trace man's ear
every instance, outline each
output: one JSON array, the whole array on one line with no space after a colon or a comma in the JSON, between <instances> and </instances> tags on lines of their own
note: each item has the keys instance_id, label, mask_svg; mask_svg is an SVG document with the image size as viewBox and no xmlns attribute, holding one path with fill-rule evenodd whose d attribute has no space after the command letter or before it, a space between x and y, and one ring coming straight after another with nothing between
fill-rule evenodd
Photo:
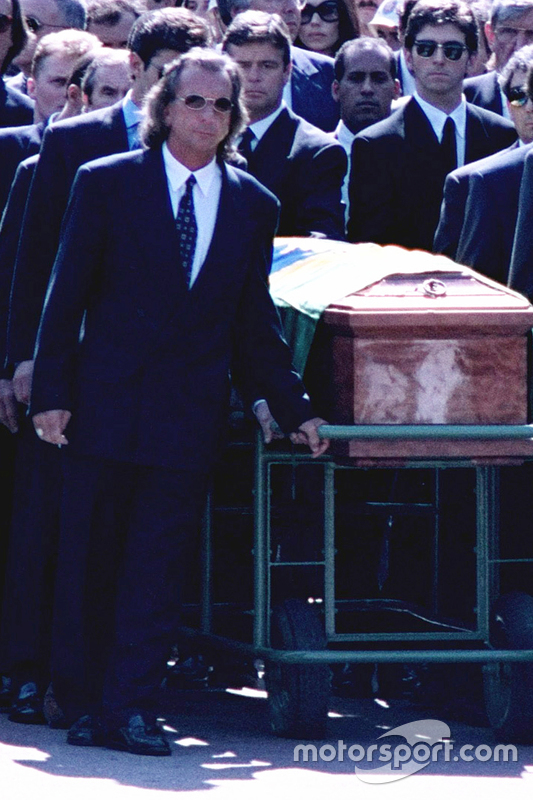
<instances>
[{"instance_id":1,"label":"man's ear","mask_svg":"<svg viewBox=\"0 0 533 800\"><path fill-rule=\"evenodd\" d=\"M35 80L31 75L27 80L27 91L28 95L31 99L35 100Z\"/></svg>"},{"instance_id":2,"label":"man's ear","mask_svg":"<svg viewBox=\"0 0 533 800\"><path fill-rule=\"evenodd\" d=\"M490 22L486 22L484 28L485 34L490 47L492 52L495 36L494 31L492 26Z\"/></svg>"},{"instance_id":3,"label":"man's ear","mask_svg":"<svg viewBox=\"0 0 533 800\"><path fill-rule=\"evenodd\" d=\"M401 87L399 79L395 79L394 82L394 91L393 100L398 100L401 95Z\"/></svg>"},{"instance_id":4,"label":"man's ear","mask_svg":"<svg viewBox=\"0 0 533 800\"><path fill-rule=\"evenodd\" d=\"M334 100L339 103L339 82L335 79L332 84L331 88L331 92Z\"/></svg>"},{"instance_id":5,"label":"man's ear","mask_svg":"<svg viewBox=\"0 0 533 800\"><path fill-rule=\"evenodd\" d=\"M130 64L132 72L133 80L135 80L138 76L144 72L145 68L144 63L140 57L137 53L130 52L129 56Z\"/></svg>"}]
</instances>

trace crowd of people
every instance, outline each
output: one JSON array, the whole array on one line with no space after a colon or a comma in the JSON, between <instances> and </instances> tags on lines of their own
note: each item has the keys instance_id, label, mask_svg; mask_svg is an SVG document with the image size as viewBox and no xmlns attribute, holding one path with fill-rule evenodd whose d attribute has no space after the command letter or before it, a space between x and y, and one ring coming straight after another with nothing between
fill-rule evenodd
<instances>
[{"instance_id":1,"label":"crowd of people","mask_svg":"<svg viewBox=\"0 0 533 800\"><path fill-rule=\"evenodd\" d=\"M317 457L328 448L317 432L322 424L292 363L268 289L273 237L277 234L397 245L443 253L533 297L530 263L533 120L533 0L493 0L492 5L461 0L387 0L379 8L373 0L264 0L186 1L183 6L151 0L0 0L0 364L0 438L2 479L3 598L0 631L1 704L13 722L65 727L70 745L111 747L143 755L169 755L170 747L155 722L154 699L179 619L179 586L190 567L190 550L198 531L209 475L221 451L231 380L270 438L272 421Z\"/></svg>"}]
</instances>

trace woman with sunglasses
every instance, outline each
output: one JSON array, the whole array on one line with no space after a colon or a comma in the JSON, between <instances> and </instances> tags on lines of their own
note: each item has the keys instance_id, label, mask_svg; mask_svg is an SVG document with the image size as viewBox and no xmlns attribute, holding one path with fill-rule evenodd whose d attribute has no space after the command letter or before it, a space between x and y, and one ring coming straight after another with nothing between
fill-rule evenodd
<instances>
[{"instance_id":1,"label":"woman with sunglasses","mask_svg":"<svg viewBox=\"0 0 533 800\"><path fill-rule=\"evenodd\" d=\"M301 23L299 33L295 44L306 49L325 55L333 57L343 43L358 36L359 32L355 30L343 0L308 0L301 12Z\"/></svg>"}]
</instances>

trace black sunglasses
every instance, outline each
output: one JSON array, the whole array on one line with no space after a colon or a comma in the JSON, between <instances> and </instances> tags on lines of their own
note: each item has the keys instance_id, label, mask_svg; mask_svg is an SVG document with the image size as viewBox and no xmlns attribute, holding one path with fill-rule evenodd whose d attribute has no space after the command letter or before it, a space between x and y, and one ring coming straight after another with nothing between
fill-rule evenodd
<instances>
[{"instance_id":1,"label":"black sunglasses","mask_svg":"<svg viewBox=\"0 0 533 800\"><path fill-rule=\"evenodd\" d=\"M460 60L464 52L468 50L466 46L457 42L452 42L438 43L430 40L426 41L419 40L414 42L414 47L418 55L424 58L428 58L432 57L437 49L442 49L445 58L451 61L456 61Z\"/></svg>"},{"instance_id":2,"label":"black sunglasses","mask_svg":"<svg viewBox=\"0 0 533 800\"><path fill-rule=\"evenodd\" d=\"M211 103L216 111L223 114L229 113L233 107L232 101L228 98L224 97L216 98L206 98L197 94L192 94L185 97L178 97L175 99L182 101L186 107L195 110L201 110L205 108L208 103Z\"/></svg>"},{"instance_id":3,"label":"black sunglasses","mask_svg":"<svg viewBox=\"0 0 533 800\"><path fill-rule=\"evenodd\" d=\"M6 32L12 23L12 16L4 14L0 14L0 33Z\"/></svg>"},{"instance_id":4,"label":"black sunglasses","mask_svg":"<svg viewBox=\"0 0 533 800\"><path fill-rule=\"evenodd\" d=\"M520 107L524 106L527 102L529 98L529 94L525 90L518 87L507 89L506 96L510 104L514 107Z\"/></svg>"},{"instance_id":5,"label":"black sunglasses","mask_svg":"<svg viewBox=\"0 0 533 800\"><path fill-rule=\"evenodd\" d=\"M44 27L59 29L64 29L64 26L55 24L45 23L34 17L30 16L26 16L25 21L28 28L32 33L36 34Z\"/></svg>"},{"instance_id":6,"label":"black sunglasses","mask_svg":"<svg viewBox=\"0 0 533 800\"><path fill-rule=\"evenodd\" d=\"M315 13L319 15L320 19L326 22L333 22L338 21L339 17L337 2L334 0L326 0L317 6L315 6L308 4L304 6L301 12L301 24L304 25L310 23Z\"/></svg>"}]
</instances>

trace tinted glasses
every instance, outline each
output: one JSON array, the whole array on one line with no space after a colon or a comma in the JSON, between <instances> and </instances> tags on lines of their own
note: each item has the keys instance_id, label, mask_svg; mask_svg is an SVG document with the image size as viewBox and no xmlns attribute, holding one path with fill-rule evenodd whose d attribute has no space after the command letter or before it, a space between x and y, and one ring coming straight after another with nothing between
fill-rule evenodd
<instances>
[{"instance_id":1,"label":"tinted glasses","mask_svg":"<svg viewBox=\"0 0 533 800\"><path fill-rule=\"evenodd\" d=\"M233 106L232 101L228 98L224 97L216 98L206 98L197 94L192 94L185 97L178 97L175 99L182 101L186 107L195 110L201 110L205 108L208 103L212 104L214 109L219 113L226 114L230 112Z\"/></svg>"},{"instance_id":2,"label":"tinted glasses","mask_svg":"<svg viewBox=\"0 0 533 800\"><path fill-rule=\"evenodd\" d=\"M64 25L59 25L42 22L37 18L32 16L26 16L25 21L28 28L31 32L35 34L39 32L43 27L51 28L60 30L64 29Z\"/></svg>"},{"instance_id":3,"label":"tinted glasses","mask_svg":"<svg viewBox=\"0 0 533 800\"><path fill-rule=\"evenodd\" d=\"M506 95L509 102L512 106L516 107L520 107L524 106L527 102L529 98L528 93L523 89L519 87L515 87L507 90Z\"/></svg>"},{"instance_id":4,"label":"tinted glasses","mask_svg":"<svg viewBox=\"0 0 533 800\"><path fill-rule=\"evenodd\" d=\"M429 40L418 40L414 42L414 47L418 55L424 58L428 58L432 57L437 49L442 49L445 58L451 61L458 61L467 50L466 46L458 42L451 42L439 43Z\"/></svg>"},{"instance_id":5,"label":"tinted glasses","mask_svg":"<svg viewBox=\"0 0 533 800\"><path fill-rule=\"evenodd\" d=\"M9 15L4 14L0 14L0 33L2 33L6 32L11 25L12 21L12 17Z\"/></svg>"},{"instance_id":6,"label":"tinted glasses","mask_svg":"<svg viewBox=\"0 0 533 800\"><path fill-rule=\"evenodd\" d=\"M336 22L339 18L338 6L336 0L326 0L317 6L306 4L301 11L301 24L304 25L310 23L315 13L319 15L320 19L326 22Z\"/></svg>"}]
</instances>

